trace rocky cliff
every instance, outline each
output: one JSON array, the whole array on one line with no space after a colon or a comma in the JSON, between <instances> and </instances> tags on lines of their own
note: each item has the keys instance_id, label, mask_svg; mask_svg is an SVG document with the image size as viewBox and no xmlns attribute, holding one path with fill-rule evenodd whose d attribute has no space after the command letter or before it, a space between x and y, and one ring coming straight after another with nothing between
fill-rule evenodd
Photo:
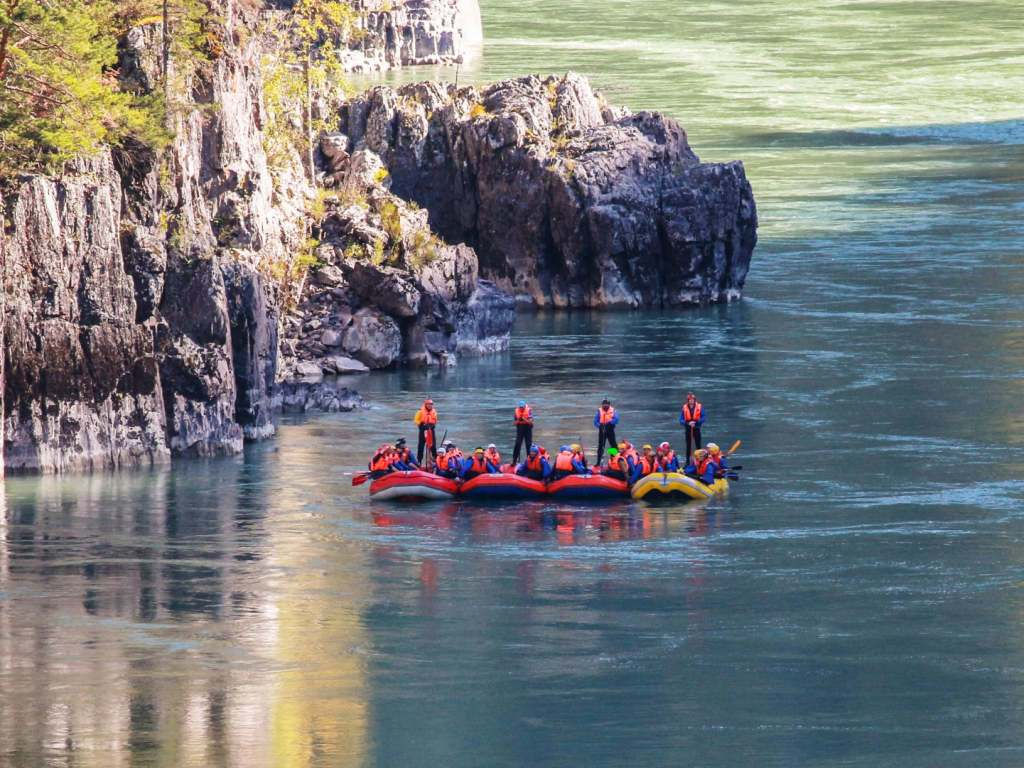
<instances>
[{"instance_id":1,"label":"rocky cliff","mask_svg":"<svg viewBox=\"0 0 1024 768\"><path fill-rule=\"evenodd\" d=\"M0 240L0 275L3 285L3 438L6 467L15 471L58 472L164 463L174 456L206 456L239 452L245 438L258 439L273 434L272 412L281 406L351 408L359 399L343 390L309 390L296 369L298 356L288 353L280 366L281 334L290 353L302 346L289 329L313 327L325 288L339 304L331 323L345 339L336 354L307 354L304 359L328 373L345 368L337 362L346 350L375 368L402 361L439 362L422 339L431 331L441 334L431 348L448 352L507 344L511 313L489 326L479 308L509 302L487 286L477 291L475 254L468 248L452 249L430 233L395 229L386 243L388 263L374 263L374 243L357 253L355 238L341 234L326 239L310 281L300 258L311 230L309 207L316 196L303 171L298 154L272 168L263 145L266 125L259 65L260 40L242 32L256 28L250 5L220 2L224 51L195 74L189 91L191 102L173 111L173 145L159 152L141 146L110 149L71 164L60 176L6 180L4 239ZM131 31L123 43L121 74L126 87L144 92L155 88L159 29L152 26ZM421 300L411 306L364 287L374 269L386 270L396 283L413 285ZM431 242L414 269L405 257L403 237ZM391 196L371 177L357 194L372 194L378 208ZM340 282L330 285L328 266L343 270ZM396 197L387 211L409 208ZM483 340L469 337L474 331L496 334ZM351 318L342 324L342 306ZM370 217L369 204L358 215Z\"/></svg>"},{"instance_id":2,"label":"rocky cliff","mask_svg":"<svg viewBox=\"0 0 1024 768\"><path fill-rule=\"evenodd\" d=\"M352 149L368 148L382 157L393 179L392 191L427 208L431 225L447 240L471 244L479 254L481 274L529 305L564 307L669 306L725 301L740 296L756 240L757 218L752 192L741 163L701 164L676 121L654 112L633 113L609 106L581 77L571 74L565 77L528 77L500 82L480 90L430 83L375 88L343 106L340 129Z\"/></svg>"}]
</instances>

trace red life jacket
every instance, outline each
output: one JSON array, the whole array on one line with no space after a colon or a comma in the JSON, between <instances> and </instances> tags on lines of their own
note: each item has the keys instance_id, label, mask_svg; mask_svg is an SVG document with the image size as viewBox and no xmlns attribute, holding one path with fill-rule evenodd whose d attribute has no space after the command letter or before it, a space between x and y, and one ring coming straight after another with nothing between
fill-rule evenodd
<instances>
[{"instance_id":1,"label":"red life jacket","mask_svg":"<svg viewBox=\"0 0 1024 768\"><path fill-rule=\"evenodd\" d=\"M702 460L701 460L697 467L697 474L698 478L702 478L707 470L709 465L713 463L710 457L706 457Z\"/></svg>"},{"instance_id":2,"label":"red life jacket","mask_svg":"<svg viewBox=\"0 0 1024 768\"><path fill-rule=\"evenodd\" d=\"M577 452L573 452L573 456L579 463L585 467L587 466L587 462L585 456L585 452L582 450Z\"/></svg>"},{"instance_id":3,"label":"red life jacket","mask_svg":"<svg viewBox=\"0 0 1024 768\"><path fill-rule=\"evenodd\" d=\"M527 471L531 472L542 473L543 471L542 463L543 456L538 453L538 455L534 457L528 456L525 463Z\"/></svg>"},{"instance_id":4,"label":"red life jacket","mask_svg":"<svg viewBox=\"0 0 1024 768\"><path fill-rule=\"evenodd\" d=\"M692 411L691 410L688 403L684 403L682 410L683 412L683 417L685 422L694 421L700 421L702 413L702 405L699 401L695 401L695 405Z\"/></svg>"},{"instance_id":5,"label":"red life jacket","mask_svg":"<svg viewBox=\"0 0 1024 768\"><path fill-rule=\"evenodd\" d=\"M420 425L436 425L437 421L437 412L435 408L428 411L423 407L417 412L415 422Z\"/></svg>"},{"instance_id":6,"label":"red life jacket","mask_svg":"<svg viewBox=\"0 0 1024 768\"><path fill-rule=\"evenodd\" d=\"M612 471L619 471L624 475L628 474L629 470L628 464L625 456L622 453L610 458L608 468Z\"/></svg>"},{"instance_id":7,"label":"red life jacket","mask_svg":"<svg viewBox=\"0 0 1024 768\"><path fill-rule=\"evenodd\" d=\"M614 407L610 406L607 411L603 409L599 409L599 424L606 424L611 422L615 415L615 411Z\"/></svg>"},{"instance_id":8,"label":"red life jacket","mask_svg":"<svg viewBox=\"0 0 1024 768\"><path fill-rule=\"evenodd\" d=\"M664 471L669 465L675 457L674 451L669 451L668 453L658 458L658 464L660 469Z\"/></svg>"},{"instance_id":9,"label":"red life jacket","mask_svg":"<svg viewBox=\"0 0 1024 768\"><path fill-rule=\"evenodd\" d=\"M501 458L500 453L496 450L492 451L489 449L485 451L484 458L496 467L501 467Z\"/></svg>"},{"instance_id":10,"label":"red life jacket","mask_svg":"<svg viewBox=\"0 0 1024 768\"><path fill-rule=\"evenodd\" d=\"M487 473L487 466L486 457L478 457L474 455L471 460L471 465L469 469L470 472L474 472L479 474L483 474Z\"/></svg>"},{"instance_id":11,"label":"red life jacket","mask_svg":"<svg viewBox=\"0 0 1024 768\"><path fill-rule=\"evenodd\" d=\"M439 466L444 470L451 472L458 472L461 468L461 453L457 450L444 454L439 461Z\"/></svg>"},{"instance_id":12,"label":"red life jacket","mask_svg":"<svg viewBox=\"0 0 1024 768\"><path fill-rule=\"evenodd\" d=\"M639 465L641 468L641 475L645 476L657 471L657 458L653 456L649 458L646 456L640 456L639 461Z\"/></svg>"},{"instance_id":13,"label":"red life jacket","mask_svg":"<svg viewBox=\"0 0 1024 768\"><path fill-rule=\"evenodd\" d=\"M525 408L517 407L515 408L514 415L516 425L533 425L533 417L532 410L528 404Z\"/></svg>"},{"instance_id":14,"label":"red life jacket","mask_svg":"<svg viewBox=\"0 0 1024 768\"><path fill-rule=\"evenodd\" d=\"M372 458L369 466L370 472L382 471L386 471L391 468L393 460L391 454L388 452L379 452Z\"/></svg>"},{"instance_id":15,"label":"red life jacket","mask_svg":"<svg viewBox=\"0 0 1024 768\"><path fill-rule=\"evenodd\" d=\"M572 467L573 453L566 451L562 451L556 456L554 469L557 471L563 471L572 472L574 468Z\"/></svg>"}]
</instances>

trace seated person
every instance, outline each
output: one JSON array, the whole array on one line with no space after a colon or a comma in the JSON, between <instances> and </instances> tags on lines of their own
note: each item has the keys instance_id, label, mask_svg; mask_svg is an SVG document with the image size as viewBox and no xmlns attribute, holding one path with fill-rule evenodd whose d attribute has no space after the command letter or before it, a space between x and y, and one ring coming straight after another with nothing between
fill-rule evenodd
<instances>
[{"instance_id":1,"label":"seated person","mask_svg":"<svg viewBox=\"0 0 1024 768\"><path fill-rule=\"evenodd\" d=\"M710 460L716 465L716 475L720 472L728 469L728 464L726 455L722 452L720 447L715 443L711 442L706 445Z\"/></svg>"},{"instance_id":2,"label":"seated person","mask_svg":"<svg viewBox=\"0 0 1024 768\"><path fill-rule=\"evenodd\" d=\"M464 481L480 475L487 474L498 474L499 468L494 466L486 459L484 447L477 446L474 450L473 455L463 461L460 476Z\"/></svg>"},{"instance_id":3,"label":"seated person","mask_svg":"<svg viewBox=\"0 0 1024 768\"><path fill-rule=\"evenodd\" d=\"M622 455L617 448L612 447L607 449L608 462L607 467L604 471L604 475L613 478L625 481L630 476L631 472L626 457Z\"/></svg>"},{"instance_id":4,"label":"seated person","mask_svg":"<svg viewBox=\"0 0 1024 768\"><path fill-rule=\"evenodd\" d=\"M552 471L551 465L547 459L542 453L538 445L534 444L530 446L526 459L516 468L516 474L522 476L537 480L544 480L548 478Z\"/></svg>"},{"instance_id":5,"label":"seated person","mask_svg":"<svg viewBox=\"0 0 1024 768\"><path fill-rule=\"evenodd\" d=\"M572 444L570 448L576 460L583 467L584 471L589 471L584 449L580 444ZM600 457L598 457L598 461L600 464Z\"/></svg>"},{"instance_id":6,"label":"seated person","mask_svg":"<svg viewBox=\"0 0 1024 768\"><path fill-rule=\"evenodd\" d=\"M438 457L435 472L439 475L451 479L456 479L459 475L462 469L462 454L452 441L446 441L442 448L442 452Z\"/></svg>"},{"instance_id":7,"label":"seated person","mask_svg":"<svg viewBox=\"0 0 1024 768\"><path fill-rule=\"evenodd\" d=\"M564 445L560 447L559 452L555 459L554 467L551 476L552 480L558 480L573 474L578 474L582 475L588 473L587 468L579 462L577 455L569 446Z\"/></svg>"},{"instance_id":8,"label":"seated person","mask_svg":"<svg viewBox=\"0 0 1024 768\"><path fill-rule=\"evenodd\" d=\"M391 472L395 471L394 465L395 459L393 448L388 444L382 444L374 453L368 464L371 477L375 479Z\"/></svg>"},{"instance_id":9,"label":"seated person","mask_svg":"<svg viewBox=\"0 0 1024 768\"><path fill-rule=\"evenodd\" d=\"M658 471L658 463L653 447L649 444L645 444L642 449L643 452L636 464L630 479L630 483L634 484L643 477Z\"/></svg>"},{"instance_id":10,"label":"seated person","mask_svg":"<svg viewBox=\"0 0 1024 768\"><path fill-rule=\"evenodd\" d=\"M395 461L393 465L395 469L402 471L408 471L420 469L415 457L407 446L405 438L401 438L395 442Z\"/></svg>"},{"instance_id":11,"label":"seated person","mask_svg":"<svg viewBox=\"0 0 1024 768\"><path fill-rule=\"evenodd\" d=\"M502 463L501 456L495 444L491 443L487 447L485 451L485 458L489 465L493 466L495 471L496 472L501 473Z\"/></svg>"},{"instance_id":12,"label":"seated person","mask_svg":"<svg viewBox=\"0 0 1024 768\"><path fill-rule=\"evenodd\" d=\"M711 485L714 481L715 465L710 461L708 451L704 449L697 449L693 454L691 461L684 469L684 473L702 482L707 485Z\"/></svg>"},{"instance_id":13,"label":"seated person","mask_svg":"<svg viewBox=\"0 0 1024 768\"><path fill-rule=\"evenodd\" d=\"M680 468L679 460L668 442L662 442L659 446L657 454L659 471L666 472L678 472Z\"/></svg>"}]
</instances>

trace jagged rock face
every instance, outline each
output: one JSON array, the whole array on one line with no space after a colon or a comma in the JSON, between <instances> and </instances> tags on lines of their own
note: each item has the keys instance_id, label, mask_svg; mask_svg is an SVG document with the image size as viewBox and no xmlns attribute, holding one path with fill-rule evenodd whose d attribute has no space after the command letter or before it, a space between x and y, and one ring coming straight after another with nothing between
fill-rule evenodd
<instances>
[{"instance_id":1,"label":"jagged rock face","mask_svg":"<svg viewBox=\"0 0 1024 768\"><path fill-rule=\"evenodd\" d=\"M473 57L482 43L482 29L480 9L477 0L395 0L391 3L377 0L363 0L354 5L362 12L362 35L352 46L354 50L346 63L346 68L355 71L372 71L411 65L455 63L466 61Z\"/></svg>"},{"instance_id":2,"label":"jagged rock face","mask_svg":"<svg viewBox=\"0 0 1024 768\"><path fill-rule=\"evenodd\" d=\"M392 178L392 191L427 208L431 225L447 240L473 244L480 259L480 273L527 304L564 307L669 306L730 300L740 295L756 240L757 217L753 196L741 163L702 164L688 145L684 130L673 120L649 111L633 114L607 106L578 74L560 78L529 77L497 83L480 92L423 82L395 90L379 86L343 106L340 129L356 152L365 147L383 156Z\"/></svg>"},{"instance_id":3,"label":"jagged rock face","mask_svg":"<svg viewBox=\"0 0 1024 768\"><path fill-rule=\"evenodd\" d=\"M69 175L60 179L31 178L6 200L10 227L3 248L3 282L6 310L4 326L5 412L4 424L5 462L10 470L47 472L133 466L169 460L160 383L150 328L137 322L133 283L125 266L120 243L121 189L109 152L76 163Z\"/></svg>"}]
</instances>

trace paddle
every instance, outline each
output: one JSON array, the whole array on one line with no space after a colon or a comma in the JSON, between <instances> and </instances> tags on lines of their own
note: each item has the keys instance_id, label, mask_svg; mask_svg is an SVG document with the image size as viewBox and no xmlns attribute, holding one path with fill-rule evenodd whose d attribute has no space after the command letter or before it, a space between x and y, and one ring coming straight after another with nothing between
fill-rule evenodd
<instances>
[{"instance_id":1,"label":"paddle","mask_svg":"<svg viewBox=\"0 0 1024 768\"><path fill-rule=\"evenodd\" d=\"M731 455L738 450L742 443L742 440L736 440L730 448L725 454L725 456Z\"/></svg>"},{"instance_id":2,"label":"paddle","mask_svg":"<svg viewBox=\"0 0 1024 768\"><path fill-rule=\"evenodd\" d=\"M372 472L362 472L353 476L351 484L354 486L358 486L363 484L369 480Z\"/></svg>"}]
</instances>

